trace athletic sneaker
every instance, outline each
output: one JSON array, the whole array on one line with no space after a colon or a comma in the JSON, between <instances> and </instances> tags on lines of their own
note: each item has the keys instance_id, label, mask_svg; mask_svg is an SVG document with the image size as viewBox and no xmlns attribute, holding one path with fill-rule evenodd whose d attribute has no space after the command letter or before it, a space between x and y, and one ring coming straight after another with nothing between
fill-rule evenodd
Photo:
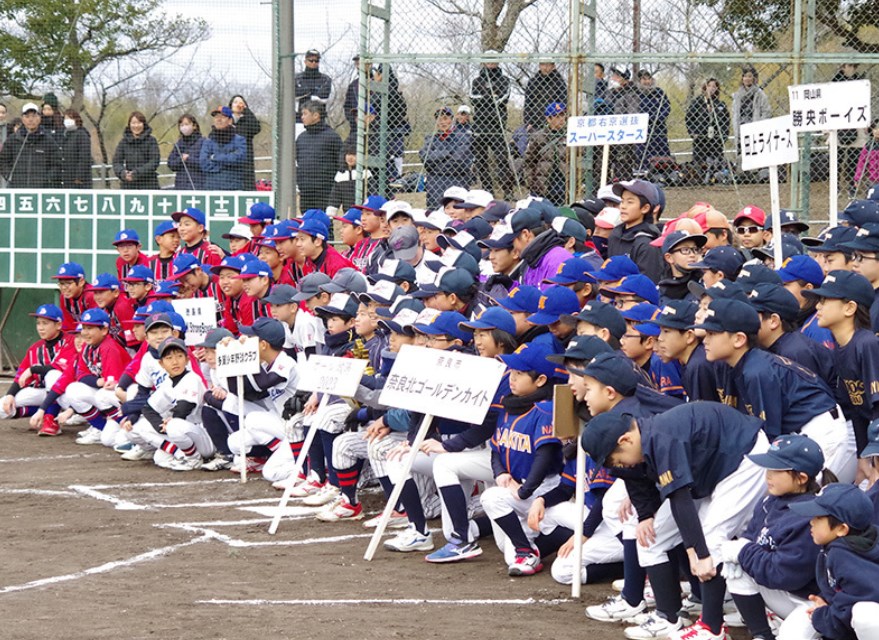
<instances>
[{"instance_id":1,"label":"athletic sneaker","mask_svg":"<svg viewBox=\"0 0 879 640\"><path fill-rule=\"evenodd\" d=\"M702 604L700 600L691 594L685 598L683 598L681 611L685 613L689 617L694 618L701 614L702 608Z\"/></svg>"},{"instance_id":2,"label":"athletic sneaker","mask_svg":"<svg viewBox=\"0 0 879 640\"><path fill-rule=\"evenodd\" d=\"M316 514L316 519L326 522L335 522L341 520L359 520L363 518L363 511L362 502L351 506L346 496L342 495L333 503L328 505L322 510Z\"/></svg>"},{"instance_id":3,"label":"athletic sneaker","mask_svg":"<svg viewBox=\"0 0 879 640\"><path fill-rule=\"evenodd\" d=\"M322 483L315 479L314 479L303 482L299 481L291 490L290 497L304 498L314 495L321 491L326 486L326 482Z\"/></svg>"},{"instance_id":4,"label":"athletic sneaker","mask_svg":"<svg viewBox=\"0 0 879 640\"><path fill-rule=\"evenodd\" d=\"M669 640L727 640L729 637L726 626L722 625L721 629L719 634L714 634L706 624L699 618L693 625L688 628L678 630L668 635Z\"/></svg>"},{"instance_id":5,"label":"athletic sneaker","mask_svg":"<svg viewBox=\"0 0 879 640\"><path fill-rule=\"evenodd\" d=\"M631 640L646 640L671 638L673 634L684 628L684 622L680 617L674 622L667 621L655 612L643 622L637 626L628 627L624 631L624 635Z\"/></svg>"},{"instance_id":6,"label":"athletic sneaker","mask_svg":"<svg viewBox=\"0 0 879 640\"><path fill-rule=\"evenodd\" d=\"M391 529L402 529L409 526L408 518L405 512L399 512L395 510L392 513L387 524L386 528ZM373 529L377 527L382 515L381 513L363 522L363 527L369 529Z\"/></svg>"},{"instance_id":7,"label":"athletic sneaker","mask_svg":"<svg viewBox=\"0 0 879 640\"><path fill-rule=\"evenodd\" d=\"M515 559L512 564L508 565L508 575L513 576L529 576L540 572L543 568L539 554L534 552L517 552Z\"/></svg>"},{"instance_id":8,"label":"athletic sneaker","mask_svg":"<svg viewBox=\"0 0 879 640\"><path fill-rule=\"evenodd\" d=\"M101 444L101 432L99 429L91 426L80 434L75 440L75 444L80 445L86 445Z\"/></svg>"},{"instance_id":9,"label":"athletic sneaker","mask_svg":"<svg viewBox=\"0 0 879 640\"><path fill-rule=\"evenodd\" d=\"M162 468L171 469L175 459L174 455L168 453L162 449L156 449L153 455L153 460L156 465Z\"/></svg>"},{"instance_id":10,"label":"athletic sneaker","mask_svg":"<svg viewBox=\"0 0 879 640\"><path fill-rule=\"evenodd\" d=\"M247 457L246 460L246 467L247 473L252 474L258 473L262 471L266 462L267 458ZM239 460L241 456L235 456L232 463L228 469L234 474L240 474Z\"/></svg>"},{"instance_id":11,"label":"athletic sneaker","mask_svg":"<svg viewBox=\"0 0 879 640\"><path fill-rule=\"evenodd\" d=\"M114 451L120 454L126 453L136 446L131 441L125 441L127 442L120 443L113 446Z\"/></svg>"},{"instance_id":12,"label":"athletic sneaker","mask_svg":"<svg viewBox=\"0 0 879 640\"><path fill-rule=\"evenodd\" d=\"M129 451L125 452L120 456L122 460L130 461L151 460L154 458L155 450L139 445L134 445Z\"/></svg>"},{"instance_id":13,"label":"athletic sneaker","mask_svg":"<svg viewBox=\"0 0 879 640\"><path fill-rule=\"evenodd\" d=\"M414 524L410 524L409 526L394 537L384 542L384 548L391 551L403 552L424 551L430 551L434 549L432 533L423 534L416 529Z\"/></svg>"},{"instance_id":14,"label":"athletic sneaker","mask_svg":"<svg viewBox=\"0 0 879 640\"><path fill-rule=\"evenodd\" d=\"M339 497L340 493L339 488L327 483L321 490L303 499L303 504L307 506L322 506L333 502Z\"/></svg>"},{"instance_id":15,"label":"athletic sneaker","mask_svg":"<svg viewBox=\"0 0 879 640\"><path fill-rule=\"evenodd\" d=\"M61 428L54 415L46 413L43 418L42 425L38 431L38 435L52 437L60 435L62 433Z\"/></svg>"},{"instance_id":16,"label":"athletic sneaker","mask_svg":"<svg viewBox=\"0 0 879 640\"><path fill-rule=\"evenodd\" d=\"M587 607L585 611L586 616L597 621L610 622L628 621L630 619L646 610L646 602L642 600L638 605L633 606L628 603L622 595L609 597L603 604Z\"/></svg>"},{"instance_id":17,"label":"athletic sneaker","mask_svg":"<svg viewBox=\"0 0 879 640\"><path fill-rule=\"evenodd\" d=\"M201 469L203 471L213 472L230 469L233 463L231 456L220 453L216 453L213 458L202 464Z\"/></svg>"},{"instance_id":18,"label":"athletic sneaker","mask_svg":"<svg viewBox=\"0 0 879 640\"><path fill-rule=\"evenodd\" d=\"M192 456L185 456L181 459L176 459L170 464L170 469L174 471L193 471L201 468L203 464L203 458L197 454Z\"/></svg>"},{"instance_id":19,"label":"athletic sneaker","mask_svg":"<svg viewBox=\"0 0 879 640\"><path fill-rule=\"evenodd\" d=\"M482 550L476 541L465 543L453 538L448 543L438 550L426 556L425 561L432 563L448 563L461 561L477 557L482 554Z\"/></svg>"},{"instance_id":20,"label":"athletic sneaker","mask_svg":"<svg viewBox=\"0 0 879 640\"><path fill-rule=\"evenodd\" d=\"M739 612L728 614L723 615L723 621L726 626L731 627L739 628L743 628L747 626Z\"/></svg>"}]
</instances>

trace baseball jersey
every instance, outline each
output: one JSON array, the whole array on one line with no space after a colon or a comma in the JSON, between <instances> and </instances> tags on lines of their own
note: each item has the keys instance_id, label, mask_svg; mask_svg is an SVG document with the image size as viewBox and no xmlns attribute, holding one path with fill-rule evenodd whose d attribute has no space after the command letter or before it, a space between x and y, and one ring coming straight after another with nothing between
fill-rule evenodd
<instances>
[{"instance_id":1,"label":"baseball jersey","mask_svg":"<svg viewBox=\"0 0 879 640\"><path fill-rule=\"evenodd\" d=\"M217 266L222 262L223 256L218 255L210 249L211 244L208 240L204 239L193 245L189 245L181 244L177 251L177 255L188 254L195 256L202 265Z\"/></svg>"},{"instance_id":2,"label":"baseball jersey","mask_svg":"<svg viewBox=\"0 0 879 640\"><path fill-rule=\"evenodd\" d=\"M26 369L30 369L31 374L24 387L44 387L43 376L50 370L56 368L55 363L65 344L64 334L60 334L57 338L47 341L41 339L31 345L19 365L14 378L13 383L7 393L14 396L21 387L20 376Z\"/></svg>"},{"instance_id":3,"label":"baseball jersey","mask_svg":"<svg viewBox=\"0 0 879 640\"><path fill-rule=\"evenodd\" d=\"M491 441L491 447L506 471L519 483L524 483L530 473L534 454L540 447L551 444L559 445L557 470L562 467L561 452L561 441L553 435L552 414L552 401L544 401L536 404L525 413L518 415L505 411L501 416Z\"/></svg>"},{"instance_id":4,"label":"baseball jersey","mask_svg":"<svg viewBox=\"0 0 879 640\"><path fill-rule=\"evenodd\" d=\"M593 460L587 456L586 461L586 491L584 495L584 504L591 510L596 503L596 495L598 492L605 491L615 482L615 478L611 475L607 468L597 466ZM576 458L564 462L564 466L560 474L560 484L570 487L576 488Z\"/></svg>"},{"instance_id":5,"label":"baseball jersey","mask_svg":"<svg viewBox=\"0 0 879 640\"><path fill-rule=\"evenodd\" d=\"M82 380L92 375L107 380L112 379L118 382L121 378L131 358L126 350L117 342L108 335L99 345L85 345L79 355L77 366L77 380Z\"/></svg>"},{"instance_id":6,"label":"baseball jersey","mask_svg":"<svg viewBox=\"0 0 879 640\"><path fill-rule=\"evenodd\" d=\"M727 367L726 363L712 363L707 360L704 345L700 342L691 354L686 364L682 365L681 374L681 383L689 401L719 401L720 399L717 393L716 372L717 367Z\"/></svg>"},{"instance_id":7,"label":"baseball jersey","mask_svg":"<svg viewBox=\"0 0 879 640\"><path fill-rule=\"evenodd\" d=\"M119 295L112 305L104 309L108 314L110 318L110 335L124 347L133 345L136 341L132 332L125 329L124 322L132 319L135 311L131 301L127 296Z\"/></svg>"},{"instance_id":8,"label":"baseball jersey","mask_svg":"<svg viewBox=\"0 0 879 640\"><path fill-rule=\"evenodd\" d=\"M846 418L852 421L858 441L858 452L862 450L866 443L866 430L871 420L879 416L879 338L869 330L858 329L846 346L838 346L833 352L834 363L838 377L836 392L836 399L841 407Z\"/></svg>"},{"instance_id":9,"label":"baseball jersey","mask_svg":"<svg viewBox=\"0 0 879 640\"><path fill-rule=\"evenodd\" d=\"M173 274L173 265L174 255L164 258L157 254L149 258L149 263L148 265L153 271L156 281L164 281L169 279Z\"/></svg>"},{"instance_id":10,"label":"baseball jersey","mask_svg":"<svg viewBox=\"0 0 879 640\"><path fill-rule=\"evenodd\" d=\"M832 350L836 348L836 343L832 333L829 329L819 326L815 314L813 314L805 321L800 331L806 336L820 344L826 348Z\"/></svg>"},{"instance_id":11,"label":"baseball jersey","mask_svg":"<svg viewBox=\"0 0 879 640\"><path fill-rule=\"evenodd\" d=\"M200 409L206 389L202 378L190 370L186 370L182 375L172 378L166 375L148 399L147 404L164 418L170 417L177 404L185 402L195 406L187 416L180 416L191 422L201 423Z\"/></svg>"},{"instance_id":12,"label":"baseball jersey","mask_svg":"<svg viewBox=\"0 0 879 640\"><path fill-rule=\"evenodd\" d=\"M131 268L139 265L151 267L151 259L143 253L139 251L134 263L128 263L123 260L121 256L116 259L117 276L120 281L127 276Z\"/></svg>"},{"instance_id":13,"label":"baseball jersey","mask_svg":"<svg viewBox=\"0 0 879 640\"><path fill-rule=\"evenodd\" d=\"M831 351L821 344L796 331L791 331L784 334L769 347L767 351L797 363L816 374L832 389L836 383L836 377L833 366L833 360Z\"/></svg>"},{"instance_id":14,"label":"baseball jersey","mask_svg":"<svg viewBox=\"0 0 879 640\"><path fill-rule=\"evenodd\" d=\"M274 413L280 418L287 400L295 394L298 383L298 374L295 361L284 352L280 352L271 364L260 363L260 373L244 376L244 399L257 405L267 411ZM234 378L228 378L228 388L234 394L238 395L237 382Z\"/></svg>"},{"instance_id":15,"label":"baseball jersey","mask_svg":"<svg viewBox=\"0 0 879 640\"><path fill-rule=\"evenodd\" d=\"M86 310L97 306L94 300L93 292L91 290L91 285L86 284L83 292L78 298L68 298L64 296L60 296L60 306L62 310L62 331L71 331L75 330L82 314Z\"/></svg>"},{"instance_id":16,"label":"baseball jersey","mask_svg":"<svg viewBox=\"0 0 879 640\"><path fill-rule=\"evenodd\" d=\"M655 352L644 369L648 374L654 387L662 393L668 395L678 397L684 397L685 393L681 378L681 367L679 361L664 362Z\"/></svg>"},{"instance_id":17,"label":"baseball jersey","mask_svg":"<svg viewBox=\"0 0 879 640\"><path fill-rule=\"evenodd\" d=\"M320 350L324 342L324 337L326 332L326 328L322 320L308 311L300 308L299 312L297 313L292 331L292 338L293 344L297 350L297 354L300 358L300 362L304 363L307 350L313 351Z\"/></svg>"}]
</instances>

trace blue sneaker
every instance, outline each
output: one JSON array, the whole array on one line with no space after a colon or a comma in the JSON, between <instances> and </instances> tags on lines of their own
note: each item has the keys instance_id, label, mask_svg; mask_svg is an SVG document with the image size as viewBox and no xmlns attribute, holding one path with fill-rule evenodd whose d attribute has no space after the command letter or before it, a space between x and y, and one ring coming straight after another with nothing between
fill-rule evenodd
<instances>
[{"instance_id":1,"label":"blue sneaker","mask_svg":"<svg viewBox=\"0 0 879 640\"><path fill-rule=\"evenodd\" d=\"M465 560L477 557L483 553L477 542L463 543L452 538L448 543L438 550L426 556L425 561L433 563L447 563Z\"/></svg>"},{"instance_id":2,"label":"blue sneaker","mask_svg":"<svg viewBox=\"0 0 879 640\"><path fill-rule=\"evenodd\" d=\"M126 442L121 444L113 446L114 451L121 454L129 451L133 448L134 444L130 442Z\"/></svg>"}]
</instances>

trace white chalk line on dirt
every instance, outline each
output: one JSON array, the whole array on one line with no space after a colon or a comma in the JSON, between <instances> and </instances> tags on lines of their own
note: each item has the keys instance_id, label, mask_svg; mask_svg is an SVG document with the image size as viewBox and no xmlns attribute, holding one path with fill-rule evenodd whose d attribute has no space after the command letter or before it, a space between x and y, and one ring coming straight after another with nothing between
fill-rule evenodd
<instances>
[{"instance_id":1,"label":"white chalk line on dirt","mask_svg":"<svg viewBox=\"0 0 879 640\"><path fill-rule=\"evenodd\" d=\"M156 528L173 528L195 533L211 534L212 538L233 547L260 547L283 546L297 546L341 542L355 539L370 538L372 533L354 534L316 538L310 538L301 540L244 541L218 532L206 527L201 527L186 523L179 523L175 524L156 524Z\"/></svg>"},{"instance_id":2,"label":"white chalk line on dirt","mask_svg":"<svg viewBox=\"0 0 879 640\"><path fill-rule=\"evenodd\" d=\"M114 504L116 509L123 510L147 510L149 507L137 504L99 491L90 486L76 485L70 485L70 489L85 496Z\"/></svg>"},{"instance_id":3,"label":"white chalk line on dirt","mask_svg":"<svg viewBox=\"0 0 879 640\"><path fill-rule=\"evenodd\" d=\"M264 606L268 605L289 606L342 606L375 604L380 605L479 605L554 605L570 601L566 599L556 599L548 600L528 598L526 599L330 599L326 600L312 599L281 600L251 599L240 600L224 599L198 600L194 604L220 605Z\"/></svg>"},{"instance_id":4,"label":"white chalk line on dirt","mask_svg":"<svg viewBox=\"0 0 879 640\"><path fill-rule=\"evenodd\" d=\"M0 494L25 495L52 496L75 497L82 497L74 491L64 490L23 489L0 488Z\"/></svg>"},{"instance_id":5,"label":"white chalk line on dirt","mask_svg":"<svg viewBox=\"0 0 879 640\"><path fill-rule=\"evenodd\" d=\"M211 540L213 537L210 532L204 531L201 536L185 542L156 549L122 560L114 561L72 573L35 580L24 584L7 586L0 588L0 595L29 590L76 580L90 576L106 573L115 570L166 556L182 548Z\"/></svg>"},{"instance_id":6,"label":"white chalk line on dirt","mask_svg":"<svg viewBox=\"0 0 879 640\"><path fill-rule=\"evenodd\" d=\"M216 479L197 481L154 482L130 483L93 485L87 485L89 488L97 490L120 489L143 488L159 488L179 486L206 485L211 484L221 483L240 482L235 478L229 478L225 479Z\"/></svg>"},{"instance_id":7,"label":"white chalk line on dirt","mask_svg":"<svg viewBox=\"0 0 879 640\"><path fill-rule=\"evenodd\" d=\"M0 464L7 463L26 463L44 461L50 461L68 459L83 459L97 456L101 454L67 454L65 455L41 456L14 458L0 458Z\"/></svg>"}]
</instances>

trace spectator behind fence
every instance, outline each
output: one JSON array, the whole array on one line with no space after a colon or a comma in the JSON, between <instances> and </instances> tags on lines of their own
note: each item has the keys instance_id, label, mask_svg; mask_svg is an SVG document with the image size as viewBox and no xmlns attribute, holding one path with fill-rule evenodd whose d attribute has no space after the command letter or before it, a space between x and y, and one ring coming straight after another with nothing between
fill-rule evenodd
<instances>
[{"instance_id":1,"label":"spectator behind fence","mask_svg":"<svg viewBox=\"0 0 879 640\"><path fill-rule=\"evenodd\" d=\"M838 157L839 185L848 185L848 195L853 198L855 194L854 184L854 176L859 157L859 148L867 141L859 129L846 129L837 131L838 145ZM864 75L857 72L858 64L848 62L841 65L839 69L832 79L832 82L843 82L860 80L864 79Z\"/></svg>"},{"instance_id":2,"label":"spectator behind fence","mask_svg":"<svg viewBox=\"0 0 879 640\"><path fill-rule=\"evenodd\" d=\"M733 95L733 133L738 147L740 143L740 125L771 118L772 114L768 97L759 86L759 75L754 67L742 67L741 87Z\"/></svg>"},{"instance_id":3,"label":"spectator behind fence","mask_svg":"<svg viewBox=\"0 0 879 640\"><path fill-rule=\"evenodd\" d=\"M60 150L51 136L41 125L40 111L36 104L29 102L22 106L22 125L8 136L5 144L0 152L0 172L6 180L8 188L57 188L60 178Z\"/></svg>"},{"instance_id":4,"label":"spectator behind fence","mask_svg":"<svg viewBox=\"0 0 879 640\"><path fill-rule=\"evenodd\" d=\"M312 209L325 209L329 201L329 196L332 189L342 147L342 142L339 136L324 120L325 111L321 102L307 101L302 104L302 122L305 126L305 131L298 137L296 147L297 179L300 195L300 211Z\"/></svg>"},{"instance_id":5,"label":"spectator behind fence","mask_svg":"<svg viewBox=\"0 0 879 640\"><path fill-rule=\"evenodd\" d=\"M601 63L595 63L594 68L595 88L594 99L605 101L607 96L608 83L605 77L605 66Z\"/></svg>"},{"instance_id":6,"label":"spectator behind fence","mask_svg":"<svg viewBox=\"0 0 879 640\"><path fill-rule=\"evenodd\" d=\"M442 107L435 112L436 124L436 132L432 135L426 136L424 146L419 152L425 171L427 198L426 204L428 211L438 207L445 191L450 187L457 186L469 190L473 157L471 146L471 137L469 133L453 125L453 115L450 107Z\"/></svg>"},{"instance_id":7,"label":"spectator behind fence","mask_svg":"<svg viewBox=\"0 0 879 640\"><path fill-rule=\"evenodd\" d=\"M476 169L482 188L500 197L513 197L513 182L510 154L506 139L507 105L510 95L510 79L504 75L497 62L486 62L472 83L470 97L474 113L473 134L473 151ZM490 153L494 156L496 174L490 170L489 161ZM497 175L500 185L494 187L492 175ZM486 54L498 54L493 50L486 50Z\"/></svg>"},{"instance_id":8,"label":"spectator behind fence","mask_svg":"<svg viewBox=\"0 0 879 640\"><path fill-rule=\"evenodd\" d=\"M693 166L708 182L714 172L725 167L724 154L725 141L729 134L730 116L726 104L719 99L720 88L719 83L715 78L708 78L702 86L702 94L694 99L687 109L686 118L687 131L693 139Z\"/></svg>"},{"instance_id":9,"label":"spectator behind fence","mask_svg":"<svg viewBox=\"0 0 879 640\"><path fill-rule=\"evenodd\" d=\"M9 129L7 122L8 109L6 104L0 102L0 151L1 151L7 140ZM6 180L4 175L0 171L0 188L6 188Z\"/></svg>"},{"instance_id":10,"label":"spectator behind fence","mask_svg":"<svg viewBox=\"0 0 879 640\"><path fill-rule=\"evenodd\" d=\"M327 204L326 211L329 216L336 216L340 208L343 213L358 203L355 199L356 185L362 174L356 168L357 153L356 146L347 143L344 149L342 159L338 170L335 175L333 184ZM366 193L373 193L377 184L370 169L366 166L363 172L367 181Z\"/></svg>"},{"instance_id":11,"label":"spectator behind fence","mask_svg":"<svg viewBox=\"0 0 879 640\"><path fill-rule=\"evenodd\" d=\"M296 123L302 122L302 111L306 102L311 101L322 105L325 112L333 90L332 79L327 75L320 72L319 68L321 57L320 51L312 49L305 53L305 69L295 76Z\"/></svg>"},{"instance_id":12,"label":"spectator behind fence","mask_svg":"<svg viewBox=\"0 0 879 640\"><path fill-rule=\"evenodd\" d=\"M60 111L59 102L54 93L46 93L43 98L43 102L41 106L41 124L46 131L53 135L61 134L64 130L63 117Z\"/></svg>"},{"instance_id":13,"label":"spectator behind fence","mask_svg":"<svg viewBox=\"0 0 879 640\"><path fill-rule=\"evenodd\" d=\"M525 155L523 168L527 185L531 195L538 196L548 199L556 206L563 204L567 197L566 182L568 170L566 139L566 128L567 118L566 105L562 102L553 102L544 108L544 127L532 133Z\"/></svg>"},{"instance_id":14,"label":"spectator behind fence","mask_svg":"<svg viewBox=\"0 0 879 640\"><path fill-rule=\"evenodd\" d=\"M635 114L641 112L640 95L637 89L630 81L631 75L629 69L613 68L609 71L611 76L608 86L608 102L612 114ZM608 177L620 180L630 180L633 176L637 162L633 145L626 144L611 146L611 160L614 167L614 173Z\"/></svg>"},{"instance_id":15,"label":"spectator behind fence","mask_svg":"<svg viewBox=\"0 0 879 640\"><path fill-rule=\"evenodd\" d=\"M91 151L91 140L89 132L84 128L81 116L76 110L68 109L64 114L64 132L56 135L56 141L61 149L61 187L67 189L92 189L92 182L91 167L93 162Z\"/></svg>"},{"instance_id":16,"label":"spectator behind fence","mask_svg":"<svg viewBox=\"0 0 879 640\"><path fill-rule=\"evenodd\" d=\"M653 165L650 159L671 158L671 153L668 140L667 120L671 110L670 102L664 90L656 86L655 81L651 73L645 69L638 72L640 95L640 112L649 114L648 142L643 145L638 145L637 152L639 160L639 171L650 170Z\"/></svg>"},{"instance_id":17,"label":"spectator behind fence","mask_svg":"<svg viewBox=\"0 0 879 640\"><path fill-rule=\"evenodd\" d=\"M860 182L865 176L869 185L879 183L879 119L874 119L870 127L870 137L868 141L861 150L857 163L853 186L854 190Z\"/></svg>"},{"instance_id":18,"label":"spectator behind fence","mask_svg":"<svg viewBox=\"0 0 879 640\"><path fill-rule=\"evenodd\" d=\"M243 189L248 190L254 190L256 181L253 139L261 132L261 125L243 97L240 95L236 95L231 98L229 106L232 110L236 133L244 138L246 143L246 160L242 171L243 179Z\"/></svg>"},{"instance_id":19,"label":"spectator behind fence","mask_svg":"<svg viewBox=\"0 0 879 640\"><path fill-rule=\"evenodd\" d=\"M186 112L178 120L178 129L180 136L174 145L168 157L168 166L170 170L175 172L175 180L174 189L179 190L201 190L205 188L205 177L200 164L200 152L204 142L196 117Z\"/></svg>"},{"instance_id":20,"label":"spectator behind fence","mask_svg":"<svg viewBox=\"0 0 879 640\"><path fill-rule=\"evenodd\" d=\"M529 132L536 132L544 129L546 123L544 112L548 105L555 103L567 103L567 86L565 81L550 58L541 58L538 65L539 72L531 77L526 85L523 118L524 123Z\"/></svg>"},{"instance_id":21,"label":"spectator behind fence","mask_svg":"<svg viewBox=\"0 0 879 640\"><path fill-rule=\"evenodd\" d=\"M359 92L359 71L360 57L357 53L352 59L354 66L354 76L347 86L343 107L345 117L349 125L349 132L356 132L357 128ZM371 76L371 63L365 61L364 66L364 70L367 77Z\"/></svg>"},{"instance_id":22,"label":"spectator behind fence","mask_svg":"<svg viewBox=\"0 0 879 640\"><path fill-rule=\"evenodd\" d=\"M407 118L407 106L404 96L400 90L398 80L391 67L387 65L388 75L388 102L387 131L387 181L391 182L400 178L402 174L402 168L405 138L412 130ZM372 99L372 104L379 120L382 113L382 100L380 94L373 94ZM373 67L373 82L380 82L383 78L383 64Z\"/></svg>"},{"instance_id":23,"label":"spectator behind fence","mask_svg":"<svg viewBox=\"0 0 879 640\"><path fill-rule=\"evenodd\" d=\"M113 171L120 180L122 189L159 189L158 178L156 172L160 162L159 147L144 114L138 111L133 111L129 117L123 136L116 149L113 161Z\"/></svg>"},{"instance_id":24,"label":"spectator behind fence","mask_svg":"<svg viewBox=\"0 0 879 640\"><path fill-rule=\"evenodd\" d=\"M201 168L205 175L205 188L209 190L240 190L244 187L242 173L246 160L246 142L243 136L238 135L233 124L233 111L227 106L219 106L211 112L213 119L212 131L202 144L199 159Z\"/></svg>"},{"instance_id":25,"label":"spectator behind fence","mask_svg":"<svg viewBox=\"0 0 879 640\"><path fill-rule=\"evenodd\" d=\"M468 105L460 105L455 115L455 122L454 127L459 130L466 132L468 135L472 136L471 109Z\"/></svg>"}]
</instances>

